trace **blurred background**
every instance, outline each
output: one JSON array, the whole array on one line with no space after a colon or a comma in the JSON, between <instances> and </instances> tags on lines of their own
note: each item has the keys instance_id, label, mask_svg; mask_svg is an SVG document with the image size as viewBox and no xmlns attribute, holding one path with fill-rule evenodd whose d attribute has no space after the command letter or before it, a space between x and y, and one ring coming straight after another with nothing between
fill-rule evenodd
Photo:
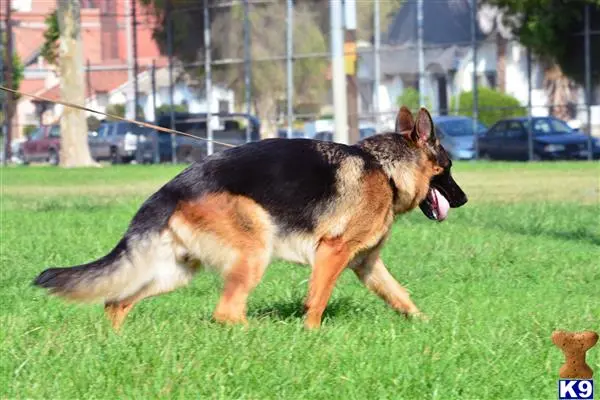
<instances>
[{"instance_id":1,"label":"blurred background","mask_svg":"<svg viewBox=\"0 0 600 400\"><path fill-rule=\"evenodd\" d=\"M2 91L3 163L86 164L91 160L118 163L188 163L225 148L221 145L170 134L85 111L83 118L66 118L64 106L52 102L63 99L103 112L236 145L266 138L312 138L352 143L378 132L394 129L395 114L401 104L415 111L422 105L430 109L442 141L455 159L551 160L558 159L596 159L600 153L600 8L599 1L463 0L240 0L60 0L1 0L2 84L45 99L9 95ZM74 40L64 40L70 26Z\"/></svg>"}]
</instances>

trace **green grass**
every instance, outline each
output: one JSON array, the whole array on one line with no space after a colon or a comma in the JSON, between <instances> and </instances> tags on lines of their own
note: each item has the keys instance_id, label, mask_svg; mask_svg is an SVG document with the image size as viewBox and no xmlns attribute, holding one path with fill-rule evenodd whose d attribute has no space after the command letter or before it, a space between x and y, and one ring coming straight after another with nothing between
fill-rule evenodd
<instances>
[{"instance_id":1,"label":"green grass","mask_svg":"<svg viewBox=\"0 0 600 400\"><path fill-rule=\"evenodd\" d=\"M249 301L249 329L218 326L210 320L222 283L215 275L200 274L189 287L140 303L127 320L120 335L113 333L104 317L102 307L68 304L30 286L31 280L46 267L80 264L105 254L116 243L143 199L183 168L135 166L72 170L38 167L2 169L2 200L0 304L0 398L87 399L146 398L343 399L391 398L482 399L557 399L557 375L564 358L550 340L553 329L600 331L600 228L598 198L598 163L514 164L483 164L457 163L454 174L471 199L462 209L452 210L448 220L440 225L426 219L419 210L398 219L382 257L394 275L409 289L416 304L432 318L428 323L404 320L363 287L350 272L342 274L326 311L323 328L316 333L303 330L301 309L310 269L282 263L273 264ZM588 364L600 375L600 344L588 352Z\"/></svg>"}]
</instances>

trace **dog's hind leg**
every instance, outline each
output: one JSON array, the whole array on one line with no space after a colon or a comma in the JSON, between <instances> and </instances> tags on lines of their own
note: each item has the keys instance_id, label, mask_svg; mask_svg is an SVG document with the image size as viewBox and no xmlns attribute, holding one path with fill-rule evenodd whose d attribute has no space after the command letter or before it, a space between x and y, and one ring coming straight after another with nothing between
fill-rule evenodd
<instances>
[{"instance_id":1,"label":"dog's hind leg","mask_svg":"<svg viewBox=\"0 0 600 400\"><path fill-rule=\"evenodd\" d=\"M405 315L421 316L420 311L411 300L407 291L394 278L385 266L379 255L377 253L369 255L363 263L353 268L354 271L359 279L368 289L376 294L395 310Z\"/></svg>"}]
</instances>

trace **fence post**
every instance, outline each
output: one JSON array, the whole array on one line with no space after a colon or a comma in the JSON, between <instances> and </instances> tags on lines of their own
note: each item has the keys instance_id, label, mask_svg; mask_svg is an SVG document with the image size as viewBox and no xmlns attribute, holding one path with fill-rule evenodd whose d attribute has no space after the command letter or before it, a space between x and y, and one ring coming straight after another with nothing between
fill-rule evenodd
<instances>
[{"instance_id":1,"label":"fence post","mask_svg":"<svg viewBox=\"0 0 600 400\"><path fill-rule=\"evenodd\" d=\"M425 85L425 64L424 60L423 37L423 0L417 0L417 38L419 79L418 77L419 93L419 103L420 107L425 106L425 99L424 95Z\"/></svg>"},{"instance_id":2,"label":"fence post","mask_svg":"<svg viewBox=\"0 0 600 400\"><path fill-rule=\"evenodd\" d=\"M170 116L170 127L173 131L175 128L174 103L173 61L173 39L172 8L172 1L168 0L167 5L168 8L167 13L167 46L168 60L169 82L169 94ZM177 145L175 133L171 133L172 163L177 164L177 157L176 153Z\"/></svg>"},{"instance_id":3,"label":"fence post","mask_svg":"<svg viewBox=\"0 0 600 400\"><path fill-rule=\"evenodd\" d=\"M4 121L0 122L0 133L2 137L2 149L3 163L5 166L9 163L6 157L5 158L6 150L5 152L7 142L6 137L5 131L6 113L6 104L4 100L0 105L0 109L4 114ZM4 68L3 61L5 57L2 36L3 38L3 34L2 25L3 24L2 17L2 8L0 5L0 84L4 85L3 84L4 76ZM3 100L7 94L9 92L3 92L2 96Z\"/></svg>"},{"instance_id":4,"label":"fence post","mask_svg":"<svg viewBox=\"0 0 600 400\"><path fill-rule=\"evenodd\" d=\"M151 73L152 99L153 113L154 122L157 123L157 117L156 94L156 64L154 59L152 60ZM159 157L158 138L159 133L156 131L157 134L155 143L153 143L153 153L154 163L159 163L160 161Z\"/></svg>"},{"instance_id":5,"label":"fence post","mask_svg":"<svg viewBox=\"0 0 600 400\"><path fill-rule=\"evenodd\" d=\"M211 31L209 11L208 1L204 0L204 8L203 12L204 16L204 40L205 54L204 58L205 74L206 108L207 106L206 119L207 145L207 155L213 154L213 131L210 123L212 118L212 91L211 58Z\"/></svg>"},{"instance_id":6,"label":"fence post","mask_svg":"<svg viewBox=\"0 0 600 400\"><path fill-rule=\"evenodd\" d=\"M248 117L248 122L246 126L246 142L250 142L250 131L251 125L249 117L251 113L251 68L250 35L251 34L250 29L249 5L248 0L243 0L244 12L244 25L243 29L244 33L244 70L245 92L245 100Z\"/></svg>"},{"instance_id":7,"label":"fence post","mask_svg":"<svg viewBox=\"0 0 600 400\"><path fill-rule=\"evenodd\" d=\"M477 31L476 27L477 21L477 0L471 0L471 34L472 56L473 61L472 82L473 87L472 91L473 95L473 100L472 119L475 155L475 160L479 160L480 154L479 148L478 123L479 116L478 113L478 83L477 74L478 54ZM457 94L457 98L460 98L460 94Z\"/></svg>"},{"instance_id":8,"label":"fence post","mask_svg":"<svg viewBox=\"0 0 600 400\"><path fill-rule=\"evenodd\" d=\"M586 107L588 126L588 138L587 142L588 160L593 161L592 146L592 132L591 109L592 93L591 70L590 38L590 8L589 4L585 4L584 23L584 31L585 71L586 99Z\"/></svg>"},{"instance_id":9,"label":"fence post","mask_svg":"<svg viewBox=\"0 0 600 400\"><path fill-rule=\"evenodd\" d=\"M373 111L375 115L375 122L376 130L379 130L380 112L379 106L380 102L380 82L381 78L380 71L380 22L380 0L374 0L374 87L373 98L374 104Z\"/></svg>"},{"instance_id":10,"label":"fence post","mask_svg":"<svg viewBox=\"0 0 600 400\"><path fill-rule=\"evenodd\" d=\"M330 8L331 50L331 72L333 91L334 123L333 141L338 143L349 144L347 124L348 120L347 116L346 81L344 62L343 39L342 12L342 4L340 0L329 0Z\"/></svg>"},{"instance_id":11,"label":"fence post","mask_svg":"<svg viewBox=\"0 0 600 400\"><path fill-rule=\"evenodd\" d=\"M531 161L534 159L533 144L533 137L532 114L532 89L531 74L532 60L531 51L530 47L527 47L527 70L528 92L528 154L528 160Z\"/></svg>"},{"instance_id":12,"label":"fence post","mask_svg":"<svg viewBox=\"0 0 600 400\"><path fill-rule=\"evenodd\" d=\"M286 48L287 84L287 93L286 97L287 105L287 138L292 139L293 123L293 93L294 89L293 68L293 11L294 13L293 4L293 0L287 0L287 14L286 39L287 43Z\"/></svg>"}]
</instances>

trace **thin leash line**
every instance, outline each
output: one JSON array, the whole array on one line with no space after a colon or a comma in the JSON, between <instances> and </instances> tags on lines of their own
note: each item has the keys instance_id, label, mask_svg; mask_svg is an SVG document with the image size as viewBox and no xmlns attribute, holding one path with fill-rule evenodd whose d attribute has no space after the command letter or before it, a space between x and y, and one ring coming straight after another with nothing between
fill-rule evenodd
<instances>
[{"instance_id":1,"label":"thin leash line","mask_svg":"<svg viewBox=\"0 0 600 400\"><path fill-rule=\"evenodd\" d=\"M17 94L52 103L59 104L65 106L102 115L108 117L126 122L132 123L168 133L173 133L189 137L195 139L210 142L228 147L238 147L231 144L196 136L183 132L172 129L160 127L160 126L148 123L130 119L102 112L79 105L59 100L52 100L39 96L19 91L0 85L0 89Z\"/></svg>"}]
</instances>

